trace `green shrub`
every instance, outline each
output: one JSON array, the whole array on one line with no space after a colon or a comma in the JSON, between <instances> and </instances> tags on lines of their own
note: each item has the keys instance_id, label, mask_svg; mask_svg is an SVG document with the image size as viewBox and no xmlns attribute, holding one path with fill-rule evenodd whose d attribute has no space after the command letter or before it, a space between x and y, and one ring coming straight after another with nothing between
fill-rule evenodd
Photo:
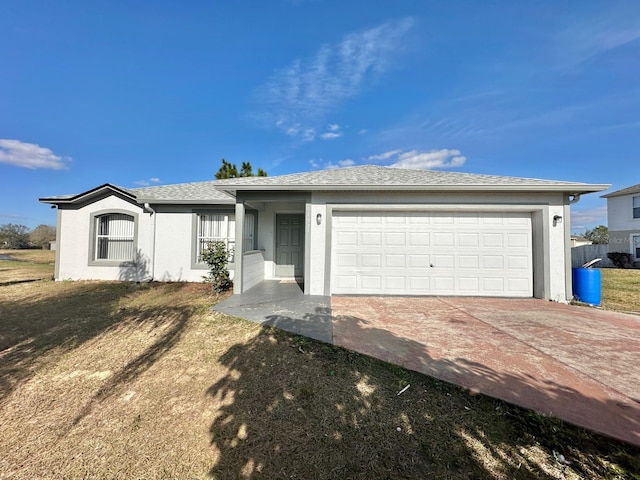
<instances>
[{"instance_id":1,"label":"green shrub","mask_svg":"<svg viewBox=\"0 0 640 480\"><path fill-rule=\"evenodd\" d=\"M229 253L224 242L220 241L209 243L207 248L202 251L202 259L210 268L208 275L203 276L204 282L212 284L214 291L218 294L224 292L233 286L227 266L229 258Z\"/></svg>"},{"instance_id":2,"label":"green shrub","mask_svg":"<svg viewBox=\"0 0 640 480\"><path fill-rule=\"evenodd\" d=\"M633 258L631 254L622 252L611 252L607 254L607 256L617 268L627 268L631 266Z\"/></svg>"}]
</instances>

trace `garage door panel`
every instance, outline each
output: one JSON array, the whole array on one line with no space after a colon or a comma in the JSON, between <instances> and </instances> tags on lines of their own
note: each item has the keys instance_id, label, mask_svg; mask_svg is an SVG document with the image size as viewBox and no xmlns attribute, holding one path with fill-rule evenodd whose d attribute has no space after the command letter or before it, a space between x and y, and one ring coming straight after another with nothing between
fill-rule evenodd
<instances>
[{"instance_id":1,"label":"garage door panel","mask_svg":"<svg viewBox=\"0 0 640 480\"><path fill-rule=\"evenodd\" d=\"M384 263L386 267L395 268L400 267L404 268L406 266L405 255L403 254L388 254L384 255L385 261Z\"/></svg>"},{"instance_id":2,"label":"garage door panel","mask_svg":"<svg viewBox=\"0 0 640 480\"><path fill-rule=\"evenodd\" d=\"M453 232L437 232L433 234L433 246L438 247L453 247L455 244L455 236Z\"/></svg>"},{"instance_id":3,"label":"garage door panel","mask_svg":"<svg viewBox=\"0 0 640 480\"><path fill-rule=\"evenodd\" d=\"M457 246L462 247L479 247L479 233L458 233L458 239Z\"/></svg>"},{"instance_id":4,"label":"garage door panel","mask_svg":"<svg viewBox=\"0 0 640 480\"><path fill-rule=\"evenodd\" d=\"M432 264L434 264L432 268L441 269L450 269L454 268L455 264L455 258L453 254L445 255L440 254L436 254L432 256L433 260Z\"/></svg>"},{"instance_id":5,"label":"garage door panel","mask_svg":"<svg viewBox=\"0 0 640 480\"><path fill-rule=\"evenodd\" d=\"M479 268L480 260L478 255L458 255L458 267L464 269L475 269Z\"/></svg>"},{"instance_id":6,"label":"garage door panel","mask_svg":"<svg viewBox=\"0 0 640 480\"><path fill-rule=\"evenodd\" d=\"M512 270L528 270L529 264L529 257L523 255L523 256L506 256L507 262L507 269Z\"/></svg>"},{"instance_id":7,"label":"garage door panel","mask_svg":"<svg viewBox=\"0 0 640 480\"><path fill-rule=\"evenodd\" d=\"M336 243L335 241L337 247L346 246L358 246L358 235L356 231L338 231L336 238Z\"/></svg>"},{"instance_id":8,"label":"garage door panel","mask_svg":"<svg viewBox=\"0 0 640 480\"><path fill-rule=\"evenodd\" d=\"M413 269L425 269L430 267L430 259L429 255L419 254L408 254L409 261L408 262L408 266Z\"/></svg>"},{"instance_id":9,"label":"garage door panel","mask_svg":"<svg viewBox=\"0 0 640 480\"><path fill-rule=\"evenodd\" d=\"M482 255L482 265L484 269L504 269L504 256L500 255Z\"/></svg>"},{"instance_id":10,"label":"garage door panel","mask_svg":"<svg viewBox=\"0 0 640 480\"><path fill-rule=\"evenodd\" d=\"M496 277L484 277L482 283L483 291L488 292L495 292L499 293L505 291L505 279Z\"/></svg>"},{"instance_id":11,"label":"garage door panel","mask_svg":"<svg viewBox=\"0 0 640 480\"><path fill-rule=\"evenodd\" d=\"M430 234L427 232L408 232L408 245L412 247L425 247L430 245Z\"/></svg>"},{"instance_id":12,"label":"garage door panel","mask_svg":"<svg viewBox=\"0 0 640 480\"><path fill-rule=\"evenodd\" d=\"M474 294L479 291L480 278L476 277L460 277L458 280L458 288L460 292L465 293L470 295Z\"/></svg>"},{"instance_id":13,"label":"garage door panel","mask_svg":"<svg viewBox=\"0 0 640 480\"><path fill-rule=\"evenodd\" d=\"M504 234L500 233L486 233L482 235L482 246L486 248L504 248Z\"/></svg>"},{"instance_id":14,"label":"garage door panel","mask_svg":"<svg viewBox=\"0 0 640 480\"><path fill-rule=\"evenodd\" d=\"M406 290L406 278L403 274L402 276L385 276L384 281L385 290L389 292L395 291L401 293Z\"/></svg>"},{"instance_id":15,"label":"garage door panel","mask_svg":"<svg viewBox=\"0 0 640 480\"><path fill-rule=\"evenodd\" d=\"M506 239L505 243L507 247L519 247L528 248L530 243L530 236L523 233L517 234L505 234Z\"/></svg>"},{"instance_id":16,"label":"garage door panel","mask_svg":"<svg viewBox=\"0 0 640 480\"><path fill-rule=\"evenodd\" d=\"M362 288L366 290L372 290L379 291L382 286L382 275L373 275L361 274L359 277L360 283Z\"/></svg>"},{"instance_id":17,"label":"garage door panel","mask_svg":"<svg viewBox=\"0 0 640 480\"><path fill-rule=\"evenodd\" d=\"M360 246L378 246L382 245L382 232L362 232L360 238Z\"/></svg>"},{"instance_id":18,"label":"garage door panel","mask_svg":"<svg viewBox=\"0 0 640 480\"><path fill-rule=\"evenodd\" d=\"M343 212L335 211L333 217L331 283L331 293L358 294L475 295L531 297L532 293L531 219L529 214L496 212Z\"/></svg>"},{"instance_id":19,"label":"garage door panel","mask_svg":"<svg viewBox=\"0 0 640 480\"><path fill-rule=\"evenodd\" d=\"M404 232L386 232L384 236L384 244L387 246L398 246L405 247L406 243L406 236Z\"/></svg>"}]
</instances>

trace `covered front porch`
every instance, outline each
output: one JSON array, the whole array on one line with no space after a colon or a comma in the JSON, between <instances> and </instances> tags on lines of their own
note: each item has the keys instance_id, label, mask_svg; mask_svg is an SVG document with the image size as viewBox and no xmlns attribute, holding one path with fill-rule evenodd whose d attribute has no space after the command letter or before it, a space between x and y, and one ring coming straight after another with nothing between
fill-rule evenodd
<instances>
[{"instance_id":1,"label":"covered front porch","mask_svg":"<svg viewBox=\"0 0 640 480\"><path fill-rule=\"evenodd\" d=\"M244 294L267 281L285 281L299 285L298 289L301 294L310 294L309 288L310 284L308 268L311 263L309 257L310 247L309 222L310 194L303 192L292 193L276 192L238 192L235 207L235 238L244 240L236 243L234 274L234 294ZM255 223L246 220L249 215L258 219Z\"/></svg>"}]
</instances>

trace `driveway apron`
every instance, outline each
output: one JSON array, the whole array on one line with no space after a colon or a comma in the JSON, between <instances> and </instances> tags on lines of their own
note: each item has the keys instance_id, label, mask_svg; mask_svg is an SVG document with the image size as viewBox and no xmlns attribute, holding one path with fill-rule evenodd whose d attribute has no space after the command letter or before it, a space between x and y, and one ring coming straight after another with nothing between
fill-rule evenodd
<instances>
[{"instance_id":1,"label":"driveway apron","mask_svg":"<svg viewBox=\"0 0 640 480\"><path fill-rule=\"evenodd\" d=\"M358 297L332 296L333 343L461 386L547 415L552 415L572 423L636 445L640 447L640 375L636 372L640 361L640 317L534 299L518 299L409 297Z\"/></svg>"}]
</instances>

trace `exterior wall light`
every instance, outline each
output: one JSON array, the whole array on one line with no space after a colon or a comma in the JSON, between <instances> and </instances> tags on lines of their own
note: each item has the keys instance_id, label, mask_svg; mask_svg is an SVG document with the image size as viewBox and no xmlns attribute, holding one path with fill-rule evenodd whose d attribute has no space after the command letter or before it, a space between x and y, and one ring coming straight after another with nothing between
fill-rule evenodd
<instances>
[{"instance_id":1,"label":"exterior wall light","mask_svg":"<svg viewBox=\"0 0 640 480\"><path fill-rule=\"evenodd\" d=\"M316 219L317 225L321 225L322 221L322 215L323 214L319 213L316 215Z\"/></svg>"},{"instance_id":2,"label":"exterior wall light","mask_svg":"<svg viewBox=\"0 0 640 480\"><path fill-rule=\"evenodd\" d=\"M555 226L562 223L562 216L558 215L554 215L553 220L553 226Z\"/></svg>"}]
</instances>

